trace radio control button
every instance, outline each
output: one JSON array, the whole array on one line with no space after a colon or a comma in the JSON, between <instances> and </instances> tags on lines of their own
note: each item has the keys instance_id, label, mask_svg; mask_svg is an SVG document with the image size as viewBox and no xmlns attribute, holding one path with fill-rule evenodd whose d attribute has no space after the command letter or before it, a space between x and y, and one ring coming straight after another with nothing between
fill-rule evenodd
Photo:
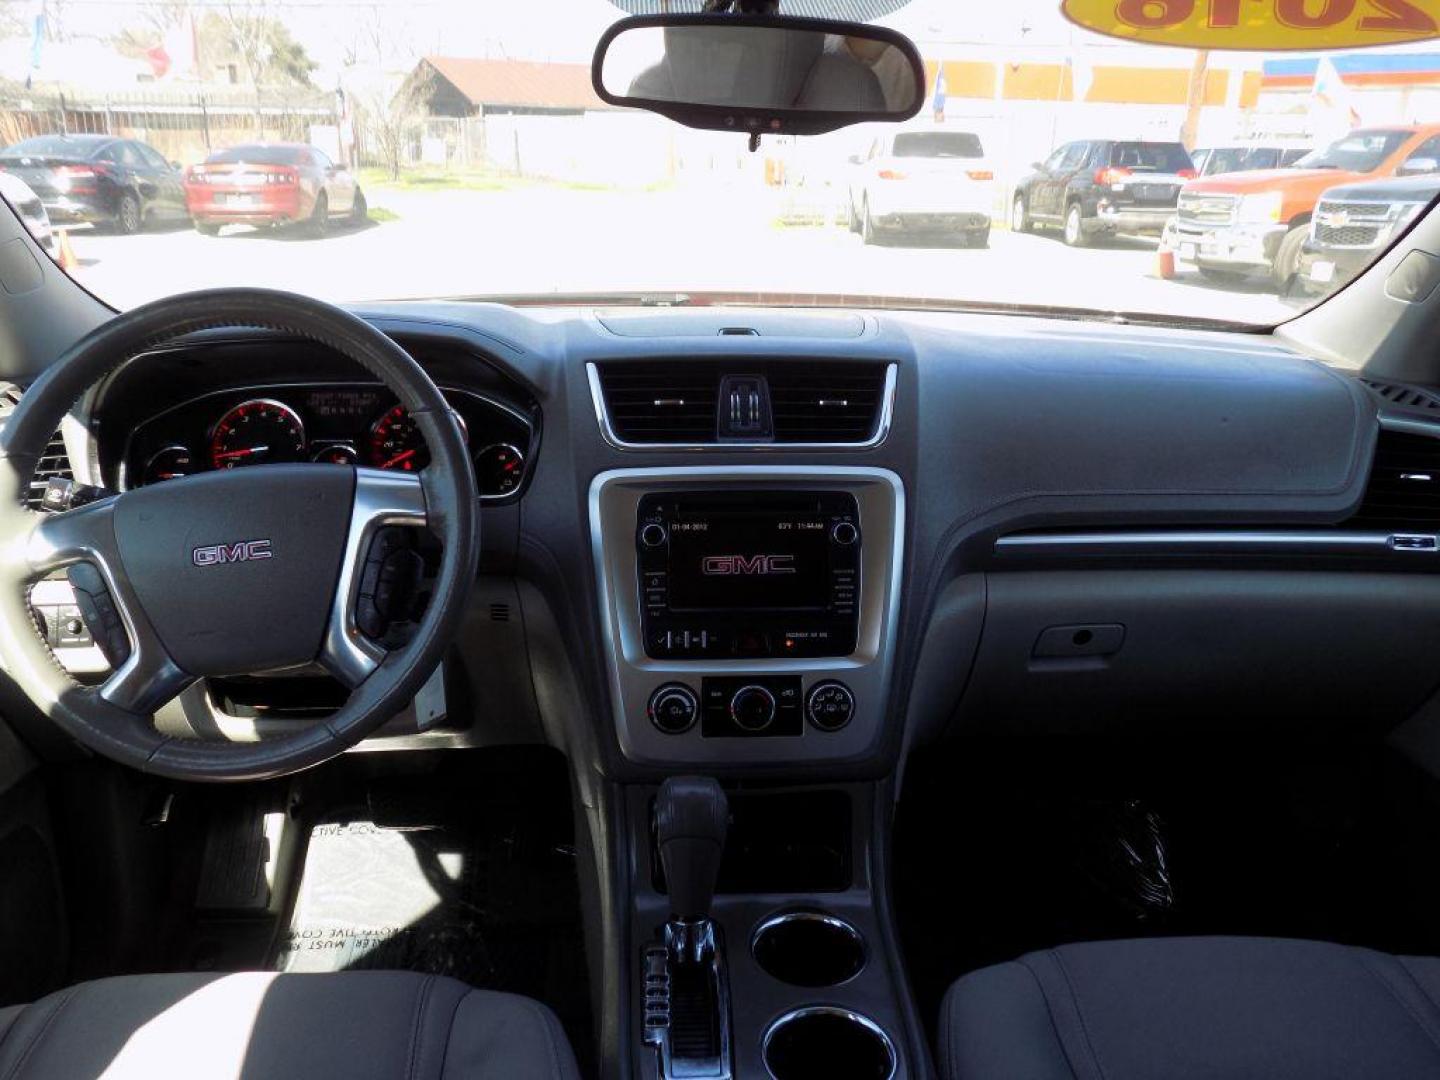
<instances>
[{"instance_id":1,"label":"radio control button","mask_svg":"<svg viewBox=\"0 0 1440 1080\"><path fill-rule=\"evenodd\" d=\"M852 523L845 520L836 524L832 529L831 534L832 540L837 543L846 546L854 545L859 539L859 529Z\"/></svg>"},{"instance_id":2,"label":"radio control button","mask_svg":"<svg viewBox=\"0 0 1440 1080\"><path fill-rule=\"evenodd\" d=\"M664 526L653 522L643 526L640 533L640 539L643 546L654 548L663 545L666 541L668 535Z\"/></svg>"},{"instance_id":3,"label":"radio control button","mask_svg":"<svg viewBox=\"0 0 1440 1080\"><path fill-rule=\"evenodd\" d=\"M745 731L754 732L762 731L772 723L776 714L776 701L774 695L765 687L758 685L748 685L737 691L732 697L729 710L732 721Z\"/></svg>"},{"instance_id":4,"label":"radio control button","mask_svg":"<svg viewBox=\"0 0 1440 1080\"><path fill-rule=\"evenodd\" d=\"M813 726L824 732L838 731L849 723L855 713L855 699L849 688L842 683L835 681L828 681L817 684L811 688L806 700L806 716Z\"/></svg>"},{"instance_id":5,"label":"radio control button","mask_svg":"<svg viewBox=\"0 0 1440 1080\"><path fill-rule=\"evenodd\" d=\"M699 706L695 692L683 683L663 684L652 693L648 707L648 716L657 729L666 734L677 735L689 730L698 718Z\"/></svg>"}]
</instances>

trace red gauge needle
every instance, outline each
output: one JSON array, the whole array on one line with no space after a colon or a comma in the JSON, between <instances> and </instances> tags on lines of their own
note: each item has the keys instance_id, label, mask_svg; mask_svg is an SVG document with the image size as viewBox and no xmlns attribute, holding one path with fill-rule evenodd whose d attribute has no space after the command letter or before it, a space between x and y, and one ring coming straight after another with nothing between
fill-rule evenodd
<instances>
[{"instance_id":1,"label":"red gauge needle","mask_svg":"<svg viewBox=\"0 0 1440 1080\"><path fill-rule=\"evenodd\" d=\"M383 463L380 467L382 469L387 469L402 462L411 458L415 455L416 450L412 448L396 455Z\"/></svg>"},{"instance_id":2,"label":"red gauge needle","mask_svg":"<svg viewBox=\"0 0 1440 1080\"><path fill-rule=\"evenodd\" d=\"M262 445L258 446L238 449L230 451L216 453L214 457L220 460L251 455L267 451L269 446Z\"/></svg>"}]
</instances>

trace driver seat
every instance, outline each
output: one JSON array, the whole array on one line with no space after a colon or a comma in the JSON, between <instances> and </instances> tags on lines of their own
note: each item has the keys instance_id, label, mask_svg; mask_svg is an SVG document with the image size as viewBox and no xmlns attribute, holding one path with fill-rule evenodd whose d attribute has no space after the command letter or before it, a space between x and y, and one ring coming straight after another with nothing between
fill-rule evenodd
<instances>
[{"instance_id":1,"label":"driver seat","mask_svg":"<svg viewBox=\"0 0 1440 1080\"><path fill-rule=\"evenodd\" d=\"M574 1056L554 1014L542 1004L520 996L475 989L451 978L406 972L365 971L328 974L171 974L127 976L79 984L53 994L32 1005L0 1009L0 1079L11 1080L173 1080L224 1077L240 1080L380 1080L577 1080Z\"/></svg>"}]
</instances>

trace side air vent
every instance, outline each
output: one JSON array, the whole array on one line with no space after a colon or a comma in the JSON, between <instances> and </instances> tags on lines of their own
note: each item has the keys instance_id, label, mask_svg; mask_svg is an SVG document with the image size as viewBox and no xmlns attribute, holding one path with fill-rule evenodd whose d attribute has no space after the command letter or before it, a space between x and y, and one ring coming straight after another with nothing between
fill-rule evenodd
<instances>
[{"instance_id":1,"label":"side air vent","mask_svg":"<svg viewBox=\"0 0 1440 1080\"><path fill-rule=\"evenodd\" d=\"M719 378L719 369L713 365L679 359L675 361L608 364L600 367L600 380L611 427L618 438L626 442L671 444L709 442L715 439Z\"/></svg>"},{"instance_id":2,"label":"side air vent","mask_svg":"<svg viewBox=\"0 0 1440 1080\"><path fill-rule=\"evenodd\" d=\"M1379 436L1375 459L1365 498L1359 511L1344 523L1347 528L1391 528L1403 531L1440 531L1440 439L1400 432L1382 431Z\"/></svg>"},{"instance_id":3,"label":"side air vent","mask_svg":"<svg viewBox=\"0 0 1440 1080\"><path fill-rule=\"evenodd\" d=\"M39 509L49 479L56 478L73 479L73 473L61 433L57 431L45 448L31 481L25 502L32 509ZM13 385L2 385L0 389L0 427L6 422L20 399L21 390Z\"/></svg>"},{"instance_id":4,"label":"side air vent","mask_svg":"<svg viewBox=\"0 0 1440 1080\"><path fill-rule=\"evenodd\" d=\"M771 431L757 437L750 445L864 444L878 439L891 387L890 365L876 362L787 360L718 361L688 358L659 361L608 362L594 368L597 406L615 439L628 444L720 445L719 401L721 385L740 377L763 380L770 407ZM740 437L723 440L725 446L748 441Z\"/></svg>"},{"instance_id":5,"label":"side air vent","mask_svg":"<svg viewBox=\"0 0 1440 1080\"><path fill-rule=\"evenodd\" d=\"M1383 400L1397 407L1440 414L1440 395L1428 390L1408 385L1367 379L1362 382L1374 393Z\"/></svg>"},{"instance_id":6,"label":"side air vent","mask_svg":"<svg viewBox=\"0 0 1440 1080\"><path fill-rule=\"evenodd\" d=\"M776 441L783 443L859 443L867 441L875 432L883 403L887 369L881 365L861 363L826 363L813 365L777 364L769 373L769 383Z\"/></svg>"}]
</instances>

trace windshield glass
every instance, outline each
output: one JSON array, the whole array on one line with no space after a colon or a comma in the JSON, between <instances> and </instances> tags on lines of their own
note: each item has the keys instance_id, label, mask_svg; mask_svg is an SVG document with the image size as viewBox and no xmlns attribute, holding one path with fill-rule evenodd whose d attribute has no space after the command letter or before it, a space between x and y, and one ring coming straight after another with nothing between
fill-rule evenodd
<instances>
[{"instance_id":1,"label":"windshield glass","mask_svg":"<svg viewBox=\"0 0 1440 1080\"><path fill-rule=\"evenodd\" d=\"M1411 136L1412 130L1396 130L1356 131L1324 148L1306 155L1294 163L1297 168L1342 170L1354 172L1369 172L1375 170Z\"/></svg>"},{"instance_id":2,"label":"windshield glass","mask_svg":"<svg viewBox=\"0 0 1440 1080\"><path fill-rule=\"evenodd\" d=\"M208 164L240 163L282 165L303 164L306 156L303 148L278 146L253 145L236 147L210 154L205 160Z\"/></svg>"},{"instance_id":3,"label":"windshield glass","mask_svg":"<svg viewBox=\"0 0 1440 1080\"><path fill-rule=\"evenodd\" d=\"M966 132L906 132L895 136L893 156L900 157L969 158L983 158L983 150L978 135Z\"/></svg>"},{"instance_id":4,"label":"windshield glass","mask_svg":"<svg viewBox=\"0 0 1440 1080\"><path fill-rule=\"evenodd\" d=\"M745 134L689 129L656 114L607 104L592 87L591 59L599 38L630 11L696 10L702 0L223 0L37 0L0 19L0 168L42 203L49 223L41 245L75 280L117 309L208 286L270 286L341 302L420 298L495 299L532 303L706 303L1058 310L1270 325L1294 316L1364 271L1414 220L1408 212L1341 228L1317 213L1327 187L1295 171L1247 172L1275 162L1275 147L1314 150L1298 165L1335 171L1335 184L1424 172L1440 159L1440 42L1340 52L1200 52L1103 37L1067 21L1060 0L781 0L781 12L867 19L913 39L923 61L924 97L919 114L898 124L871 122L808 138L765 134L752 152ZM894 53L833 34L822 45L827 70L868 64L866 90L884 101L913 98L913 71Z\"/></svg>"}]
</instances>

